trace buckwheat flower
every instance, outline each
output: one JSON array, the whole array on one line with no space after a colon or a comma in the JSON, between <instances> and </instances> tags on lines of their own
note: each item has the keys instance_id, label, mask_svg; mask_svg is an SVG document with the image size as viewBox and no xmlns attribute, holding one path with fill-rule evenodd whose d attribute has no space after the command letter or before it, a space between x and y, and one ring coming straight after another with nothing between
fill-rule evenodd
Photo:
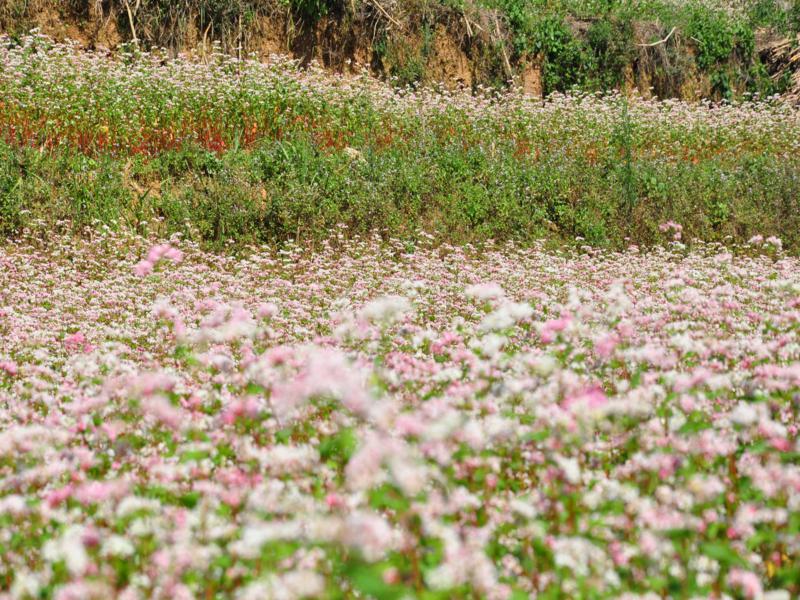
<instances>
[{"instance_id":1,"label":"buckwheat flower","mask_svg":"<svg viewBox=\"0 0 800 600\"><path fill-rule=\"evenodd\" d=\"M770 245L774 247L774 248L778 250L782 249L782 240L776 236L766 238L764 242L766 245Z\"/></svg>"},{"instance_id":2,"label":"buckwheat flower","mask_svg":"<svg viewBox=\"0 0 800 600\"><path fill-rule=\"evenodd\" d=\"M73 351L86 350L91 348L85 336L82 332L77 332L64 338L64 346L69 351Z\"/></svg>"},{"instance_id":3,"label":"buckwheat flower","mask_svg":"<svg viewBox=\"0 0 800 600\"><path fill-rule=\"evenodd\" d=\"M565 397L562 403L563 408L575 414L583 414L587 411L598 411L604 408L608 403L608 399L603 391L600 387L595 385Z\"/></svg>"},{"instance_id":4,"label":"buckwheat flower","mask_svg":"<svg viewBox=\"0 0 800 600\"><path fill-rule=\"evenodd\" d=\"M299 536L302 532L302 524L297 521L274 521L262 523L244 525L242 538L230 544L229 549L236 556L250 559L258 557L263 546L269 542L277 540L290 540Z\"/></svg>"},{"instance_id":5,"label":"buckwheat flower","mask_svg":"<svg viewBox=\"0 0 800 600\"><path fill-rule=\"evenodd\" d=\"M555 462L561 470L566 480L573 485L581 482L581 472L578 461L573 458L569 458L557 455L553 458Z\"/></svg>"},{"instance_id":6,"label":"buckwheat flower","mask_svg":"<svg viewBox=\"0 0 800 600\"><path fill-rule=\"evenodd\" d=\"M269 302L260 304L257 308L257 315L261 318L271 318L278 314L279 310L278 306L275 303Z\"/></svg>"},{"instance_id":7,"label":"buckwheat flower","mask_svg":"<svg viewBox=\"0 0 800 600\"><path fill-rule=\"evenodd\" d=\"M109 556L126 557L131 556L135 553L135 548L129 540L119 535L112 535L102 544L101 555Z\"/></svg>"},{"instance_id":8,"label":"buckwheat flower","mask_svg":"<svg viewBox=\"0 0 800 600\"><path fill-rule=\"evenodd\" d=\"M156 372L154 373L143 373L134 377L130 383L130 392L135 396L149 396L159 392L167 392L174 389L177 382L173 376L164 372Z\"/></svg>"},{"instance_id":9,"label":"buckwheat flower","mask_svg":"<svg viewBox=\"0 0 800 600\"><path fill-rule=\"evenodd\" d=\"M0 370L6 373L11 376L14 376L18 374L18 367L16 362L9 360L0 361Z\"/></svg>"},{"instance_id":10,"label":"buckwheat flower","mask_svg":"<svg viewBox=\"0 0 800 600\"><path fill-rule=\"evenodd\" d=\"M125 496L130 486L127 481L121 479L117 480L108 480L104 481L96 480L87 481L79 486L72 492L72 496L79 502L86 505L100 503L110 499L117 499Z\"/></svg>"},{"instance_id":11,"label":"buckwheat flower","mask_svg":"<svg viewBox=\"0 0 800 600\"><path fill-rule=\"evenodd\" d=\"M153 395L143 399L141 403L141 410L143 414L150 416L167 427L176 431L182 429L186 424L186 418L184 412L179 408L172 405L165 397L158 395Z\"/></svg>"},{"instance_id":12,"label":"buckwheat flower","mask_svg":"<svg viewBox=\"0 0 800 600\"><path fill-rule=\"evenodd\" d=\"M412 497L418 494L424 489L428 482L429 475L428 470L424 464L410 457L401 455L392 457L389 462L390 471L393 478L405 495Z\"/></svg>"},{"instance_id":13,"label":"buckwheat flower","mask_svg":"<svg viewBox=\"0 0 800 600\"><path fill-rule=\"evenodd\" d=\"M150 274L153 270L154 264L147 260L142 260L137 263L134 267L134 272L137 276L142 277Z\"/></svg>"},{"instance_id":14,"label":"buckwheat flower","mask_svg":"<svg viewBox=\"0 0 800 600\"><path fill-rule=\"evenodd\" d=\"M633 308L633 304L627 293L624 285L617 283L612 286L606 294L607 310L610 316L616 319L626 314Z\"/></svg>"},{"instance_id":15,"label":"buckwheat flower","mask_svg":"<svg viewBox=\"0 0 800 600\"><path fill-rule=\"evenodd\" d=\"M506 336L494 333L490 333L482 338L474 338L470 344L471 348L478 350L487 357L496 357L508 342L508 338Z\"/></svg>"},{"instance_id":16,"label":"buckwheat flower","mask_svg":"<svg viewBox=\"0 0 800 600\"><path fill-rule=\"evenodd\" d=\"M456 566L445 562L433 568L425 571L425 581L428 586L434 590L446 590L452 588L458 583L459 579Z\"/></svg>"},{"instance_id":17,"label":"buckwheat flower","mask_svg":"<svg viewBox=\"0 0 800 600\"><path fill-rule=\"evenodd\" d=\"M387 552L396 546L397 538L392 528L385 519L377 515L364 512L355 512L348 517L342 531L342 542L347 545L358 549L367 561L377 561L384 557Z\"/></svg>"},{"instance_id":18,"label":"buckwheat flower","mask_svg":"<svg viewBox=\"0 0 800 600\"><path fill-rule=\"evenodd\" d=\"M315 598L323 596L325 591L325 581L322 576L312 570L297 570L281 574L272 574L265 578L251 583L236 592L235 600L265 600L269 599L282 600L299 600L303 598Z\"/></svg>"},{"instance_id":19,"label":"buckwheat flower","mask_svg":"<svg viewBox=\"0 0 800 600\"><path fill-rule=\"evenodd\" d=\"M510 507L515 513L528 520L532 520L539 514L532 502L521 498L515 498L510 502Z\"/></svg>"},{"instance_id":20,"label":"buckwheat flower","mask_svg":"<svg viewBox=\"0 0 800 600\"><path fill-rule=\"evenodd\" d=\"M86 570L89 564L89 558L82 540L85 531L84 527L77 525L72 525L67 528L59 538L48 540L45 544L43 550L43 555L46 560L51 563L64 560L68 571L75 577L82 575Z\"/></svg>"},{"instance_id":21,"label":"buckwheat flower","mask_svg":"<svg viewBox=\"0 0 800 600\"><path fill-rule=\"evenodd\" d=\"M557 359L551 355L547 354L541 354L532 359L530 363L531 367L536 374L542 377L547 377L553 373L558 368L559 364Z\"/></svg>"},{"instance_id":22,"label":"buckwheat flower","mask_svg":"<svg viewBox=\"0 0 800 600\"><path fill-rule=\"evenodd\" d=\"M465 288L465 294L469 297L482 301L487 301L501 298L505 296L505 293L502 287L493 281L488 283L475 284Z\"/></svg>"},{"instance_id":23,"label":"buckwheat flower","mask_svg":"<svg viewBox=\"0 0 800 600\"><path fill-rule=\"evenodd\" d=\"M283 574L280 578L280 582L284 590L290 594L294 598L312 598L321 597L325 591L325 580L321 575L313 571L307 570L296 570Z\"/></svg>"},{"instance_id":24,"label":"buckwheat flower","mask_svg":"<svg viewBox=\"0 0 800 600\"><path fill-rule=\"evenodd\" d=\"M412 306L409 300L405 296L387 296L374 300L363 307L359 313L360 319L368 322L389 324L398 320L404 315L412 310Z\"/></svg>"},{"instance_id":25,"label":"buckwheat flower","mask_svg":"<svg viewBox=\"0 0 800 600\"><path fill-rule=\"evenodd\" d=\"M568 314L557 319L553 319L540 324L538 326L542 342L545 343L550 343L554 341L557 334L566 331L572 326L573 322L572 318Z\"/></svg>"},{"instance_id":26,"label":"buckwheat flower","mask_svg":"<svg viewBox=\"0 0 800 600\"><path fill-rule=\"evenodd\" d=\"M520 321L530 318L533 314L533 310L528 304L522 303L506 303L485 317L480 326L481 331L486 331L506 329L511 327Z\"/></svg>"},{"instance_id":27,"label":"buckwheat flower","mask_svg":"<svg viewBox=\"0 0 800 600\"><path fill-rule=\"evenodd\" d=\"M758 599L760 600L763 596L763 587L758 577L755 573L737 568L733 568L728 575L728 584L732 587L739 589L745 598Z\"/></svg>"},{"instance_id":28,"label":"buckwheat flower","mask_svg":"<svg viewBox=\"0 0 800 600\"><path fill-rule=\"evenodd\" d=\"M271 475L287 475L295 473L301 473L313 468L313 467L319 460L319 454L316 448L309 445L278 445L270 449L266 450L263 460L263 466Z\"/></svg>"},{"instance_id":29,"label":"buckwheat flower","mask_svg":"<svg viewBox=\"0 0 800 600\"><path fill-rule=\"evenodd\" d=\"M158 262L163 259L167 259L176 264L182 262L183 258L183 252L173 247L169 244L160 244L150 248L146 258L137 263L134 268L134 272L137 276L142 277L150 274Z\"/></svg>"},{"instance_id":30,"label":"buckwheat flower","mask_svg":"<svg viewBox=\"0 0 800 600\"><path fill-rule=\"evenodd\" d=\"M112 588L106 583L102 581L92 580L84 580L69 583L57 589L54 595L54 600L100 600L113 597L115 594Z\"/></svg>"},{"instance_id":31,"label":"buckwheat flower","mask_svg":"<svg viewBox=\"0 0 800 600\"><path fill-rule=\"evenodd\" d=\"M144 498L136 496L127 496L121 500L117 506L116 513L117 518L125 518L137 512L157 512L161 507L160 503L154 499Z\"/></svg>"},{"instance_id":32,"label":"buckwheat flower","mask_svg":"<svg viewBox=\"0 0 800 600\"><path fill-rule=\"evenodd\" d=\"M733 423L744 426L750 425L758 421L759 417L758 412L752 404L741 400L736 406L734 410L730 413L729 417Z\"/></svg>"},{"instance_id":33,"label":"buckwheat flower","mask_svg":"<svg viewBox=\"0 0 800 600\"><path fill-rule=\"evenodd\" d=\"M568 568L576 577L585 577L590 575L592 566L604 567L609 562L603 551L598 547L588 540L578 537L566 537L555 539L552 544L555 562L556 566Z\"/></svg>"},{"instance_id":34,"label":"buckwheat flower","mask_svg":"<svg viewBox=\"0 0 800 600\"><path fill-rule=\"evenodd\" d=\"M14 575L14 579L10 591L11 597L20 599L27 598L34 598L38 597L42 584L36 575L27 570L17 569Z\"/></svg>"},{"instance_id":35,"label":"buckwheat flower","mask_svg":"<svg viewBox=\"0 0 800 600\"><path fill-rule=\"evenodd\" d=\"M383 478L382 464L384 459L391 450L390 446L386 444L386 440L376 434L369 434L355 454L351 457L345 469L346 480L349 488L353 490L365 490L378 484Z\"/></svg>"},{"instance_id":36,"label":"buckwheat flower","mask_svg":"<svg viewBox=\"0 0 800 600\"><path fill-rule=\"evenodd\" d=\"M25 513L27 509L25 498L23 496L16 494L12 494L0 499L0 515L9 514L15 517L19 517Z\"/></svg>"},{"instance_id":37,"label":"buckwheat flower","mask_svg":"<svg viewBox=\"0 0 800 600\"><path fill-rule=\"evenodd\" d=\"M488 442L488 437L480 422L474 419L471 419L461 427L457 434L458 438L471 447L472 449L477 451L483 449Z\"/></svg>"},{"instance_id":38,"label":"buckwheat flower","mask_svg":"<svg viewBox=\"0 0 800 600\"><path fill-rule=\"evenodd\" d=\"M696 474L690 478L686 488L691 492L702 502L708 502L724 493L726 489L722 481L717 476L707 476Z\"/></svg>"}]
</instances>

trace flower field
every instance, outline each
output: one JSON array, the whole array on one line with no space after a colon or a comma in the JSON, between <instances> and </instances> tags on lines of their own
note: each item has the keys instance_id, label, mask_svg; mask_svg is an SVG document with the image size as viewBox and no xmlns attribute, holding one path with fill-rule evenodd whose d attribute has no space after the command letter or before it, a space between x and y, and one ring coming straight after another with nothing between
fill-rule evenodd
<instances>
[{"instance_id":1,"label":"flower field","mask_svg":"<svg viewBox=\"0 0 800 600\"><path fill-rule=\"evenodd\" d=\"M10 598L104 598L739 598L787 600L800 594L800 344L800 261L783 253L778 239L756 239L731 251L714 244L672 242L648 251L546 250L540 245L453 246L334 235L322 249L252 247L236 254L212 254L179 237L157 244L135 236L101 229L82 239L69 236L44 243L26 235L0 249L0 588ZM681 227L670 222L664 233L680 238Z\"/></svg>"}]
</instances>

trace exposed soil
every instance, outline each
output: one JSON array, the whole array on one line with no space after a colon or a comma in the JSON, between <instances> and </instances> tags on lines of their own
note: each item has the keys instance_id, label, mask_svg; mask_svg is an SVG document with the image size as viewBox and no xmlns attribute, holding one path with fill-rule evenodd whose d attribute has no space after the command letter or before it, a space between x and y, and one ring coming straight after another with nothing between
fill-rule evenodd
<instances>
[{"instance_id":1,"label":"exposed soil","mask_svg":"<svg viewBox=\"0 0 800 600\"><path fill-rule=\"evenodd\" d=\"M170 52L209 51L213 42L221 43L225 52L255 55L264 60L275 54L287 55L305 64L314 61L335 72L356 73L366 68L380 77L402 72L403 64L413 61L424 83L439 83L451 88L512 80L525 94L542 95L542 62L536 57L511 58L506 51L507 35L492 13L470 15L459 11L438 15L432 28L413 13L393 17L380 11L377 4L365 3L357 12L324 16L309 24L279 3L265 2L263 11L242 22L224 27L205 26L196 14L183 15L179 24L154 22L138 26L137 36L144 44L166 47ZM59 3L48 0L0 0L0 31L18 33L35 28L58 40L72 39L85 48L113 48L133 38L129 17L116 0L68 0ZM629 93L636 91L646 97L677 97L694 100L711 96L713 91L709 77L694 66L695 43L678 32L669 33L659 23L635 23L634 33L637 46L634 57L624 72L624 89ZM774 77L790 78L796 97L800 97L799 53L795 50L799 44L767 32L759 32L756 49ZM574 35L585 35L592 21L570 20Z\"/></svg>"}]
</instances>

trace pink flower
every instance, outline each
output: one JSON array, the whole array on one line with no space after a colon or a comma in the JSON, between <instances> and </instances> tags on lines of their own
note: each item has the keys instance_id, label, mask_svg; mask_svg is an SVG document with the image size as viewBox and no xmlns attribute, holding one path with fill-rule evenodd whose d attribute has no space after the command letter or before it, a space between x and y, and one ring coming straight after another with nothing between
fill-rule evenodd
<instances>
[{"instance_id":1,"label":"pink flower","mask_svg":"<svg viewBox=\"0 0 800 600\"><path fill-rule=\"evenodd\" d=\"M344 499L339 495L335 493L331 493L326 496L325 501L326 505L330 508L340 508L346 506Z\"/></svg>"},{"instance_id":2,"label":"pink flower","mask_svg":"<svg viewBox=\"0 0 800 600\"><path fill-rule=\"evenodd\" d=\"M165 397L157 396L151 396L142 401L141 408L144 413L152 417L166 426L176 431L181 428L186 419L184 412L180 409L172 405Z\"/></svg>"},{"instance_id":3,"label":"pink flower","mask_svg":"<svg viewBox=\"0 0 800 600\"><path fill-rule=\"evenodd\" d=\"M563 408L575 413L580 412L587 408L593 410L601 408L609 401L600 386L596 385L585 389L573 395L565 397L562 403Z\"/></svg>"},{"instance_id":4,"label":"pink flower","mask_svg":"<svg viewBox=\"0 0 800 600\"><path fill-rule=\"evenodd\" d=\"M673 231L673 239L677 241L681 239L683 226L673 221L669 221L659 225L659 230L666 233L671 230Z\"/></svg>"},{"instance_id":5,"label":"pink flower","mask_svg":"<svg viewBox=\"0 0 800 600\"><path fill-rule=\"evenodd\" d=\"M599 357L604 358L610 357L619 342L618 336L613 334L609 334L597 341L595 345L595 352Z\"/></svg>"},{"instance_id":6,"label":"pink flower","mask_svg":"<svg viewBox=\"0 0 800 600\"><path fill-rule=\"evenodd\" d=\"M0 371L5 371L8 375L13 376L17 375L18 371L18 365L13 361L8 360L4 361L0 361Z\"/></svg>"},{"instance_id":7,"label":"pink flower","mask_svg":"<svg viewBox=\"0 0 800 600\"><path fill-rule=\"evenodd\" d=\"M56 507L67 499L72 495L73 491L72 485L68 485L64 487L53 491L45 495L45 500L50 507Z\"/></svg>"},{"instance_id":8,"label":"pink flower","mask_svg":"<svg viewBox=\"0 0 800 600\"><path fill-rule=\"evenodd\" d=\"M80 332L75 333L65 337L64 341L64 345L67 350L71 352L75 352L82 351L86 352L91 351L92 347L88 342L84 334Z\"/></svg>"},{"instance_id":9,"label":"pink flower","mask_svg":"<svg viewBox=\"0 0 800 600\"><path fill-rule=\"evenodd\" d=\"M278 306L271 302L267 302L259 305L257 309L257 313L260 318L271 318L275 316L279 311Z\"/></svg>"},{"instance_id":10,"label":"pink flower","mask_svg":"<svg viewBox=\"0 0 800 600\"><path fill-rule=\"evenodd\" d=\"M154 265L150 262L146 260L142 260L134 266L134 271L137 276L142 277L147 275L151 273Z\"/></svg>"},{"instance_id":11,"label":"pink flower","mask_svg":"<svg viewBox=\"0 0 800 600\"><path fill-rule=\"evenodd\" d=\"M540 330L540 334L541 338L544 343L550 343L555 340L556 334L564 331L572 324L572 320L569 315L565 315L557 319L550 320L541 325Z\"/></svg>"},{"instance_id":12,"label":"pink flower","mask_svg":"<svg viewBox=\"0 0 800 600\"><path fill-rule=\"evenodd\" d=\"M760 598L763 594L763 586L755 573L734 567L728 575L728 582L731 587L739 588L746 598Z\"/></svg>"},{"instance_id":13,"label":"pink flower","mask_svg":"<svg viewBox=\"0 0 800 600\"><path fill-rule=\"evenodd\" d=\"M78 487L74 492L74 497L82 504L88 504L99 503L112 498L117 499L122 497L128 492L129 486L126 481L102 481L92 480Z\"/></svg>"},{"instance_id":14,"label":"pink flower","mask_svg":"<svg viewBox=\"0 0 800 600\"><path fill-rule=\"evenodd\" d=\"M155 265L162 259L166 259L176 264L182 262L184 256L183 252L173 247L169 243L153 246L148 252L147 257L135 265L134 270L135 274L140 277L145 276L151 273Z\"/></svg>"}]
</instances>

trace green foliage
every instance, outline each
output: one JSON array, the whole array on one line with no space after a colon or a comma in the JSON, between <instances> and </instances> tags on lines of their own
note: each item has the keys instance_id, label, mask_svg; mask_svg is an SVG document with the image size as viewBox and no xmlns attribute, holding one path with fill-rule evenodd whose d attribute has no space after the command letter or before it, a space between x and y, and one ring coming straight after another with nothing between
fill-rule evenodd
<instances>
[{"instance_id":1,"label":"green foliage","mask_svg":"<svg viewBox=\"0 0 800 600\"><path fill-rule=\"evenodd\" d=\"M787 2L780 0L754 0L748 10L748 18L753 27L767 27L784 34L790 34L800 32L800 1L794 0Z\"/></svg>"},{"instance_id":2,"label":"green foliage","mask_svg":"<svg viewBox=\"0 0 800 600\"><path fill-rule=\"evenodd\" d=\"M634 58L634 49L631 42L634 38L633 26L631 21L627 19L610 18L594 21L587 31L587 42L593 54L594 62L591 74L595 81L592 87L597 89L608 90L620 87L624 82L625 69L630 66Z\"/></svg>"},{"instance_id":3,"label":"green foliage","mask_svg":"<svg viewBox=\"0 0 800 600\"><path fill-rule=\"evenodd\" d=\"M298 16L308 24L314 24L321 18L326 15L333 8L332 3L337 0L281 0L286 3L294 12Z\"/></svg>"},{"instance_id":4,"label":"green foliage","mask_svg":"<svg viewBox=\"0 0 800 600\"><path fill-rule=\"evenodd\" d=\"M23 200L22 196L23 190L23 174L20 170L16 157L8 147L0 146L0 235L8 236L20 228L22 221L21 207Z\"/></svg>"},{"instance_id":5,"label":"green foliage","mask_svg":"<svg viewBox=\"0 0 800 600\"><path fill-rule=\"evenodd\" d=\"M543 58L543 86L545 93L568 90L583 83L591 70L593 61L585 44L575 37L564 20L558 16L549 16L538 21L534 24L530 33L530 44L527 51Z\"/></svg>"},{"instance_id":6,"label":"green foliage","mask_svg":"<svg viewBox=\"0 0 800 600\"><path fill-rule=\"evenodd\" d=\"M745 23L739 20L729 18L724 13L710 9L701 5L697 5L691 9L688 24L688 33L696 43L698 52L697 59L698 66L702 69L710 70L725 63L733 57L737 57L743 61L749 61L753 52L755 44L754 31Z\"/></svg>"},{"instance_id":7,"label":"green foliage","mask_svg":"<svg viewBox=\"0 0 800 600\"><path fill-rule=\"evenodd\" d=\"M619 125L613 133L612 140L617 147L621 159L619 167L620 177L620 183L623 191L624 201L623 209L629 216L632 212L638 199L636 172L634 173L632 152L634 131L629 112L628 101L623 99L621 119ZM653 176L650 180L653 186L657 186L657 179Z\"/></svg>"}]
</instances>

